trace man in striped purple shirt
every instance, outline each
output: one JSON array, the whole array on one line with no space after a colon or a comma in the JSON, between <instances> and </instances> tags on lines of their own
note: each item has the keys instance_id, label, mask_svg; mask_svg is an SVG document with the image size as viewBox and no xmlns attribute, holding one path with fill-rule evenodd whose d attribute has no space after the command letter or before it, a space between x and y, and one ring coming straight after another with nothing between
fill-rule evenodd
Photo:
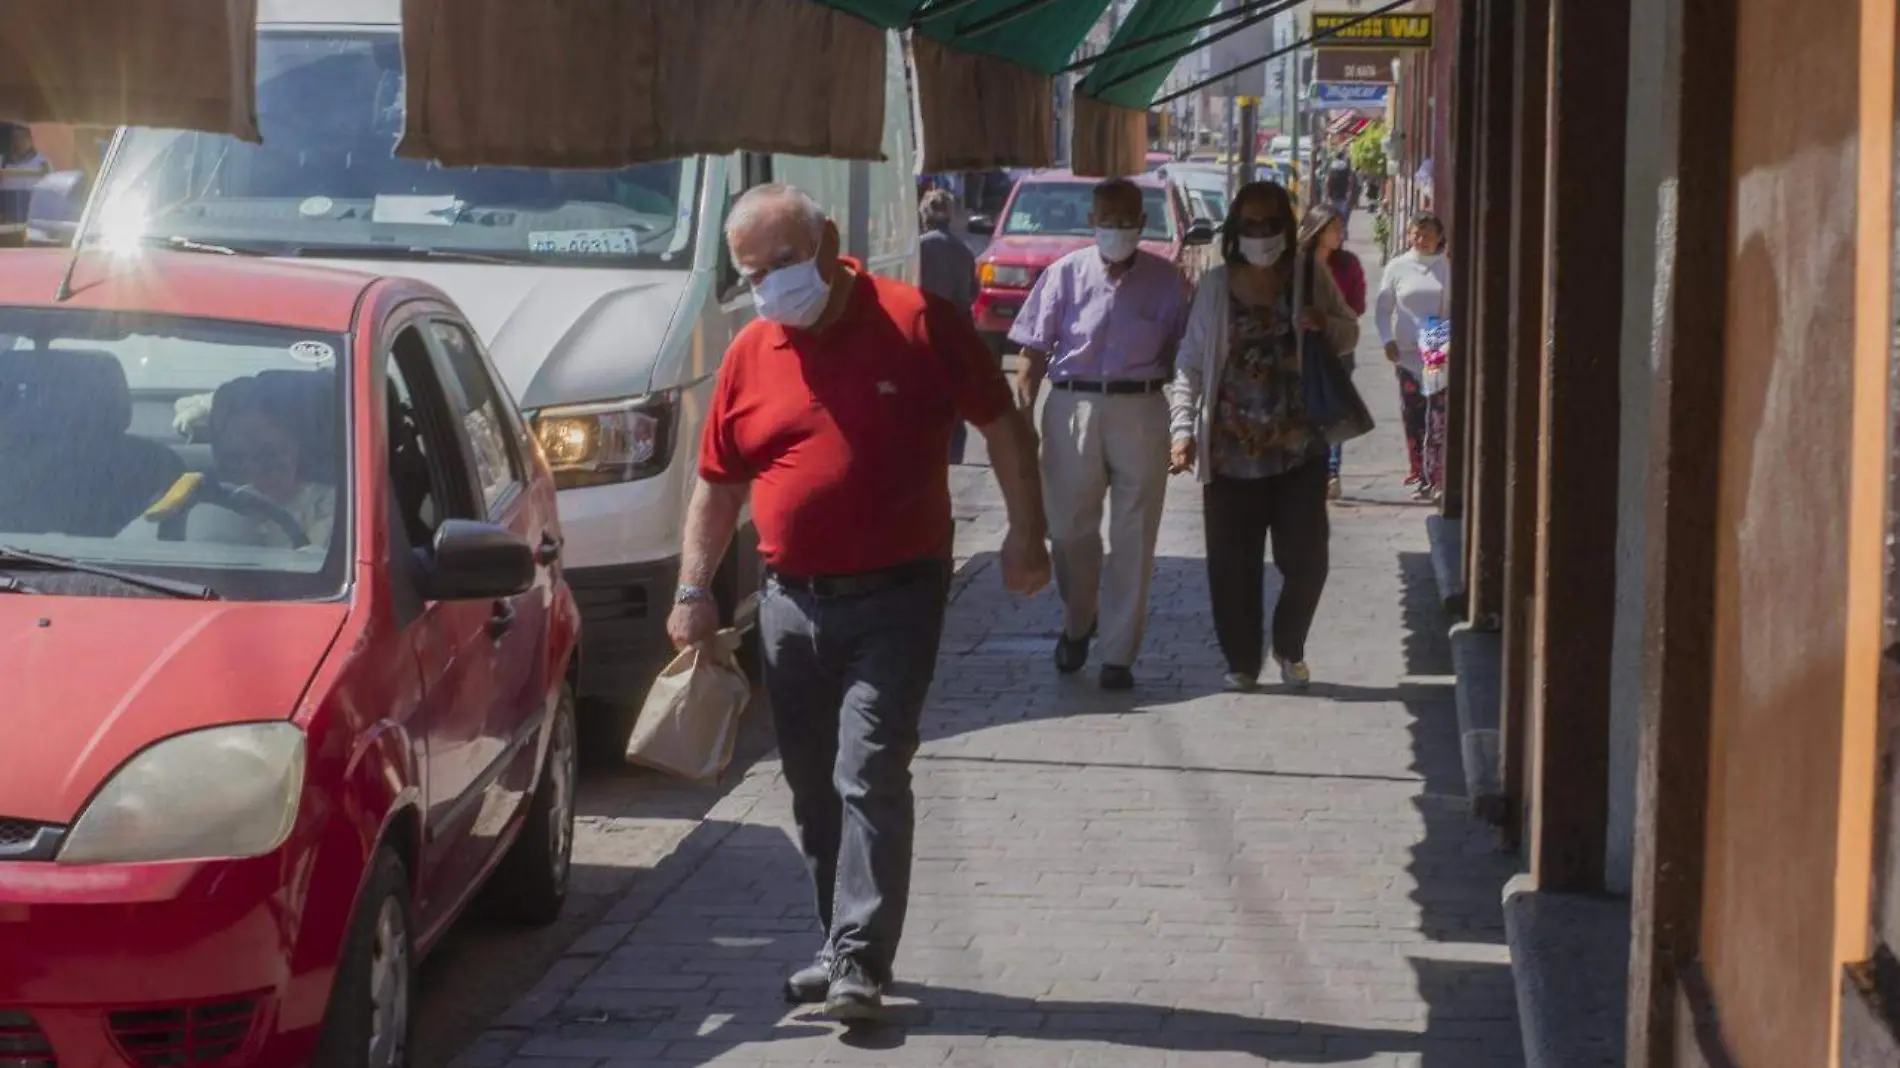
<instances>
[{"instance_id":1,"label":"man in striped purple shirt","mask_svg":"<svg viewBox=\"0 0 1900 1068\"><path fill-rule=\"evenodd\" d=\"M1035 283L1009 334L1024 353L1016 384L1018 405L1032 414L1045 378L1052 388L1041 417L1041 470L1056 581L1065 607L1065 627L1054 652L1057 669L1066 675L1081 670L1099 633L1102 688L1129 690L1145 626L1148 596L1168 474L1169 414L1165 392L1190 301L1185 281L1172 262L1138 247L1148 223L1139 186L1118 178L1095 187L1089 221L1096 241L1052 264ZM1110 515L1106 557L1101 532L1105 502Z\"/></svg>"}]
</instances>

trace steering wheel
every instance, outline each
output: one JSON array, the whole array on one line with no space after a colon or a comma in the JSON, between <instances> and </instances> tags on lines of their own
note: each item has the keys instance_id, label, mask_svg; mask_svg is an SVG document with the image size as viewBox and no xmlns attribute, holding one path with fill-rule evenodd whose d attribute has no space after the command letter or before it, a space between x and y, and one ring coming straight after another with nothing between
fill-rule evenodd
<instances>
[{"instance_id":1,"label":"steering wheel","mask_svg":"<svg viewBox=\"0 0 1900 1068\"><path fill-rule=\"evenodd\" d=\"M209 504L244 517L268 521L284 533L294 549L302 549L311 545L311 539L299 521L288 511L250 487L236 486L227 483L206 480L191 499L191 506Z\"/></svg>"}]
</instances>

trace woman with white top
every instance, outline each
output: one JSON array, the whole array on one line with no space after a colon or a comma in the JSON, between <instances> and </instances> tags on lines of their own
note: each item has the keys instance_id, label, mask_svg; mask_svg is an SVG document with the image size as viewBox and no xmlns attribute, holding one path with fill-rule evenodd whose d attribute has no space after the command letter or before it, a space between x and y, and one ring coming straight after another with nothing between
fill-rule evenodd
<instances>
[{"instance_id":1,"label":"woman with white top","mask_svg":"<svg viewBox=\"0 0 1900 1068\"><path fill-rule=\"evenodd\" d=\"M1427 319L1447 317L1450 305L1450 279L1442 222L1429 212L1416 214L1408 229L1409 250L1385 265L1374 309L1375 324L1387 358L1395 367L1401 390L1402 417L1409 457L1409 472L1405 485L1417 486L1413 499L1430 500L1437 488L1427 482L1427 445L1430 405L1421 385L1424 371L1419 338Z\"/></svg>"}]
</instances>

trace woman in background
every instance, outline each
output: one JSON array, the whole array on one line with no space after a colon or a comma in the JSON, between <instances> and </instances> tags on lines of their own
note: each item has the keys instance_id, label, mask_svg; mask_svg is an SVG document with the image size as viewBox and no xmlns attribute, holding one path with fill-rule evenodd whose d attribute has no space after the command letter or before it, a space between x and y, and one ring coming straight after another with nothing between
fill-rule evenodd
<instances>
[{"instance_id":1,"label":"woman in background","mask_svg":"<svg viewBox=\"0 0 1900 1068\"><path fill-rule=\"evenodd\" d=\"M1343 248L1346 232L1345 220L1330 207L1322 205L1310 209L1303 218L1300 231L1300 246L1314 248L1321 262L1327 266L1340 292L1355 316L1363 317L1367 307L1367 283L1363 265L1356 255ZM1327 498L1335 501L1342 495L1340 478L1343 459L1343 445L1333 445L1329 451Z\"/></svg>"},{"instance_id":2,"label":"woman in background","mask_svg":"<svg viewBox=\"0 0 1900 1068\"><path fill-rule=\"evenodd\" d=\"M1402 413L1410 469L1404 484L1416 487L1412 498L1423 501L1435 496L1437 473L1428 469L1427 442L1434 402L1442 424L1444 396L1439 393L1435 402L1427 397L1424 387L1425 368L1420 343L1429 322L1444 319L1450 306L1450 279L1442 224L1436 216L1424 211L1414 217L1408 230L1409 250L1385 265L1375 307L1375 324L1387 358L1394 365L1400 386Z\"/></svg>"}]
</instances>

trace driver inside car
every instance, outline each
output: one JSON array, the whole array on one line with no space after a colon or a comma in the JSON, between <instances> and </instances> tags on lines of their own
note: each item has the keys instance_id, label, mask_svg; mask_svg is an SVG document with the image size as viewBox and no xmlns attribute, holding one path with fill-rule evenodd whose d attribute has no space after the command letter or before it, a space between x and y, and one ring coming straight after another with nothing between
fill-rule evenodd
<instances>
[{"instance_id":1,"label":"driver inside car","mask_svg":"<svg viewBox=\"0 0 1900 1068\"><path fill-rule=\"evenodd\" d=\"M317 436L310 432L311 413L297 390L271 387L290 383L242 379L228 383L217 392L210 415L213 460L223 482L249 490L286 512L302 529L312 550L326 550L334 527L336 487L307 477L309 458L304 453L306 442ZM246 516L254 544L267 547L292 547L293 541L281 522L259 516Z\"/></svg>"}]
</instances>

